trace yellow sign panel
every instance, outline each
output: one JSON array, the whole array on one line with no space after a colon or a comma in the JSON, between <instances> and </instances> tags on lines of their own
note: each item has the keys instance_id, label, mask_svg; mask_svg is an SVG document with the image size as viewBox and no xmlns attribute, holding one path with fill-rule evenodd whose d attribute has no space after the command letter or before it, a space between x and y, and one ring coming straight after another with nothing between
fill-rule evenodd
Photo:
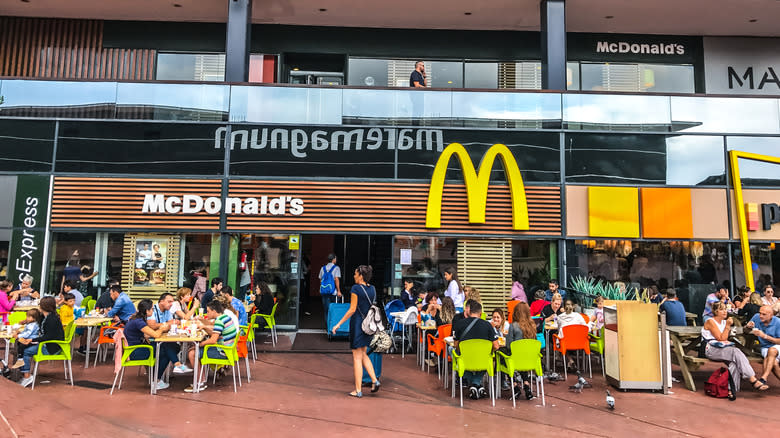
<instances>
[{"instance_id":1,"label":"yellow sign panel","mask_svg":"<svg viewBox=\"0 0 780 438\"><path fill-rule=\"evenodd\" d=\"M288 241L289 245L289 250L299 250L300 246L300 236L298 235L290 235Z\"/></svg>"},{"instance_id":2,"label":"yellow sign panel","mask_svg":"<svg viewBox=\"0 0 780 438\"><path fill-rule=\"evenodd\" d=\"M447 169L451 158L454 154L460 162L467 192L468 211L469 223L476 224L484 224L486 219L486 207L490 176L496 157L501 159L506 177L509 186L512 203L512 222L514 230L529 230L529 221L527 203L522 177L516 161L508 147L502 144L494 144L484 155L477 172L465 148L460 143L452 143L441 154L436 164L430 184L426 215L426 228L441 228L441 209L444 185Z\"/></svg>"}]
</instances>

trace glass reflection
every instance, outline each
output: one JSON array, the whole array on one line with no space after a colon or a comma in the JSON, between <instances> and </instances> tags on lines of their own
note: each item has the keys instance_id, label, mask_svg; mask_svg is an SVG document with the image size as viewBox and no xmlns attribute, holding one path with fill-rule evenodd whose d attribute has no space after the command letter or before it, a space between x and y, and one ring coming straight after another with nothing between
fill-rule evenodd
<instances>
[{"instance_id":1,"label":"glass reflection","mask_svg":"<svg viewBox=\"0 0 780 438\"><path fill-rule=\"evenodd\" d=\"M663 96L619 95L592 95L564 94L563 99L563 117L566 129L594 129L660 131L672 131L668 98Z\"/></svg>"},{"instance_id":2,"label":"glass reflection","mask_svg":"<svg viewBox=\"0 0 780 438\"><path fill-rule=\"evenodd\" d=\"M559 94L534 93L469 92L452 92L452 115L455 120L462 121L467 126L474 122L516 121L553 122L559 123L561 111L561 102ZM537 123L534 127L543 127Z\"/></svg>"},{"instance_id":3,"label":"glass reflection","mask_svg":"<svg viewBox=\"0 0 780 438\"><path fill-rule=\"evenodd\" d=\"M396 90L343 89L343 109L344 123L364 123L368 121L398 120L419 121L424 118L429 122L433 122L450 119L452 115L452 102L451 93L447 91Z\"/></svg>"},{"instance_id":4,"label":"glass reflection","mask_svg":"<svg viewBox=\"0 0 780 438\"><path fill-rule=\"evenodd\" d=\"M739 163L740 175L744 186L780 186L780 165L772 163L761 162L752 160L740 159ZM780 137L749 137L741 136L739 137L727 137L727 146L728 150L735 150L777 157L780 152Z\"/></svg>"},{"instance_id":5,"label":"glass reflection","mask_svg":"<svg viewBox=\"0 0 780 438\"><path fill-rule=\"evenodd\" d=\"M227 120L229 95L229 87L220 85L144 83L118 83L116 98L118 107L117 118L171 120Z\"/></svg>"},{"instance_id":6,"label":"glass reflection","mask_svg":"<svg viewBox=\"0 0 780 438\"><path fill-rule=\"evenodd\" d=\"M83 117L114 118L114 104L116 97L116 83L110 82L35 81L31 80L4 80L0 92L4 101L1 112L3 115L20 116L28 116ZM44 109L51 109L51 111L41 111Z\"/></svg>"},{"instance_id":7,"label":"glass reflection","mask_svg":"<svg viewBox=\"0 0 780 438\"><path fill-rule=\"evenodd\" d=\"M299 87L263 87L233 86L231 90L230 105L230 120L240 122L289 123L312 124L341 124L342 98L342 89Z\"/></svg>"},{"instance_id":8,"label":"glass reflection","mask_svg":"<svg viewBox=\"0 0 780 438\"><path fill-rule=\"evenodd\" d=\"M780 108L776 99L749 98L681 97L671 97L671 111L673 123L681 130L693 132L755 133L780 133Z\"/></svg>"}]
</instances>

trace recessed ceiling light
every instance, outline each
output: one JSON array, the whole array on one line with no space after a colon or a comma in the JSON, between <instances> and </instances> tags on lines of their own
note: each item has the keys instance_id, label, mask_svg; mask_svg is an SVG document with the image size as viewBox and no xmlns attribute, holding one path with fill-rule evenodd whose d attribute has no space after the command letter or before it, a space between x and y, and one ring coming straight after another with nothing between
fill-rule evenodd
<instances>
[{"instance_id":1,"label":"recessed ceiling light","mask_svg":"<svg viewBox=\"0 0 780 438\"><path fill-rule=\"evenodd\" d=\"M615 17L611 15L607 15L609 16L606 16L603 18L608 19L612 19Z\"/></svg>"},{"instance_id":2,"label":"recessed ceiling light","mask_svg":"<svg viewBox=\"0 0 780 438\"><path fill-rule=\"evenodd\" d=\"M750 19L749 22L754 23L758 21L757 19Z\"/></svg>"},{"instance_id":3,"label":"recessed ceiling light","mask_svg":"<svg viewBox=\"0 0 780 438\"><path fill-rule=\"evenodd\" d=\"M464 12L464 15L468 16L472 15L472 12Z\"/></svg>"},{"instance_id":4,"label":"recessed ceiling light","mask_svg":"<svg viewBox=\"0 0 780 438\"><path fill-rule=\"evenodd\" d=\"M181 4L175 3L172 5L176 8L181 8L182 6Z\"/></svg>"},{"instance_id":5,"label":"recessed ceiling light","mask_svg":"<svg viewBox=\"0 0 780 438\"><path fill-rule=\"evenodd\" d=\"M19 0L22 2L26 3L30 3L30 0Z\"/></svg>"},{"instance_id":6,"label":"recessed ceiling light","mask_svg":"<svg viewBox=\"0 0 780 438\"><path fill-rule=\"evenodd\" d=\"M325 12L328 10L325 8L319 8L319 11L321 12Z\"/></svg>"}]
</instances>

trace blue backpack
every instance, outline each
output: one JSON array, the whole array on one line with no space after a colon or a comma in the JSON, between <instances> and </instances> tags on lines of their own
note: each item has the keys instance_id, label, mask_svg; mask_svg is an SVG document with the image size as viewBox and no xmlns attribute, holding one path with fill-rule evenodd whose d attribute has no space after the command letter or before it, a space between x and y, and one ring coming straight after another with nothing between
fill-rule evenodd
<instances>
[{"instance_id":1,"label":"blue backpack","mask_svg":"<svg viewBox=\"0 0 780 438\"><path fill-rule=\"evenodd\" d=\"M331 272L336 268L335 264L331 266L330 270L328 270L323 267L323 275L321 279L320 292L321 295L332 295L336 293L336 289L335 280Z\"/></svg>"}]
</instances>

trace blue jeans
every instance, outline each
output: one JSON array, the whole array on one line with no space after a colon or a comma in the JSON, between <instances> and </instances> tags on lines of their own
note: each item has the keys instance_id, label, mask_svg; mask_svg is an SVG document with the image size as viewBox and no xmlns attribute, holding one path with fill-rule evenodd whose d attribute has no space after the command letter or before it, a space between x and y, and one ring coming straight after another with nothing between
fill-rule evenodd
<instances>
[{"instance_id":1,"label":"blue jeans","mask_svg":"<svg viewBox=\"0 0 780 438\"><path fill-rule=\"evenodd\" d=\"M174 364L179 361L178 356L179 346L175 343L163 343L161 344L152 344L152 346L156 351L156 348L161 348L160 353L157 379L162 378L166 369L170 362ZM139 349L132 352L129 357L130 360L144 360L149 358L149 350L144 348L145 349Z\"/></svg>"},{"instance_id":2,"label":"blue jeans","mask_svg":"<svg viewBox=\"0 0 780 438\"><path fill-rule=\"evenodd\" d=\"M476 387L482 386L482 382L485 372L486 371L465 371L463 375L463 379L468 386L478 386Z\"/></svg>"},{"instance_id":3,"label":"blue jeans","mask_svg":"<svg viewBox=\"0 0 780 438\"><path fill-rule=\"evenodd\" d=\"M23 353L22 358L24 362L24 366L21 368L21 372L25 373L29 373L31 368L31 360L33 356L37 354L39 346L38 344L32 345L32 344L25 347ZM42 348L42 353L46 355L50 354L47 349L46 344Z\"/></svg>"},{"instance_id":4,"label":"blue jeans","mask_svg":"<svg viewBox=\"0 0 780 438\"><path fill-rule=\"evenodd\" d=\"M336 300L337 295L323 295L321 296L322 300L323 310L325 325L327 329L328 321L328 312L330 304L334 303Z\"/></svg>"}]
</instances>

